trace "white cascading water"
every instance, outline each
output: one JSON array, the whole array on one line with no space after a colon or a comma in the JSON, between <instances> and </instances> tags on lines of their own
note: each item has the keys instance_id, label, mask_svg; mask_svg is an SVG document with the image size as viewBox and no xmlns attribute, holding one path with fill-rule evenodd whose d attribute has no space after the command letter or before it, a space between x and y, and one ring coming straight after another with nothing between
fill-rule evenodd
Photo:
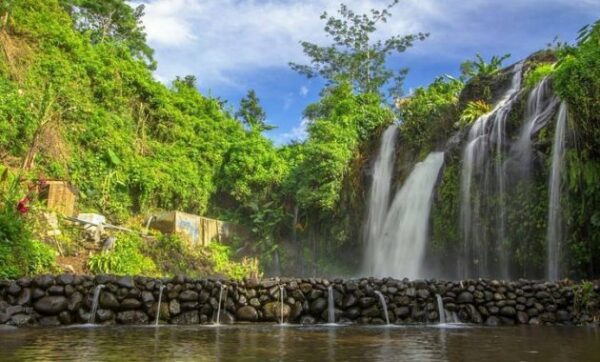
<instances>
[{"instance_id":1,"label":"white cascading water","mask_svg":"<svg viewBox=\"0 0 600 362\"><path fill-rule=\"evenodd\" d=\"M426 246L430 212L434 189L439 173L444 161L444 152L433 152L428 155L424 161L417 163L402 187L396 194L392 203L387 213L378 238L369 241L368 246L369 250L366 262L367 269L371 275L379 277L417 278L421 277L422 268Z\"/></svg>"},{"instance_id":2,"label":"white cascading water","mask_svg":"<svg viewBox=\"0 0 600 362\"><path fill-rule=\"evenodd\" d=\"M496 224L497 252L499 261L498 276L508 279L508 254L503 245L505 233L505 211L504 198L506 182L506 174L500 157L505 147L505 124L513 105L517 98L521 86L522 72L522 63L517 63L514 68L510 87L504 94L493 110L477 119L472 126L469 132L467 144L463 153L461 177L461 200L460 215L463 240L463 251L462 260L459 264L459 276L463 278L474 276L489 276L494 273L489 268L487 255L490 247L486 233L479 217L483 211L481 201L485 197L495 194L500 204L495 208L496 218ZM478 184L474 189L477 193L473 199L472 191L474 182Z\"/></svg>"},{"instance_id":3,"label":"white cascading water","mask_svg":"<svg viewBox=\"0 0 600 362\"><path fill-rule=\"evenodd\" d=\"M554 141L552 151L552 162L549 180L549 197L548 214L547 237L547 274L546 276L548 280L558 280L560 275L561 246L563 237L562 228L561 191L561 176L564 166L564 161L565 139L567 123L567 114L568 112L566 103L562 101L557 118L554 136Z\"/></svg>"},{"instance_id":4,"label":"white cascading water","mask_svg":"<svg viewBox=\"0 0 600 362\"><path fill-rule=\"evenodd\" d=\"M373 171L372 182L368 198L367 209L367 217L364 232L364 238L367 247L365 251L365 269L366 275L371 275L373 271L371 269L375 255L376 245L380 239L387 212L389 207L394 161L395 148L398 129L396 125L392 124L384 131L377 157L374 164Z\"/></svg>"},{"instance_id":5,"label":"white cascading water","mask_svg":"<svg viewBox=\"0 0 600 362\"><path fill-rule=\"evenodd\" d=\"M528 98L525 122L520 131L519 137L513 146L511 151L512 155L511 163L505 166L517 170L522 177L529 178L532 166L533 154L533 137L541 128L545 126L550 117L554 112L559 100L553 93L549 85L549 78L544 78L530 93Z\"/></svg>"}]
</instances>

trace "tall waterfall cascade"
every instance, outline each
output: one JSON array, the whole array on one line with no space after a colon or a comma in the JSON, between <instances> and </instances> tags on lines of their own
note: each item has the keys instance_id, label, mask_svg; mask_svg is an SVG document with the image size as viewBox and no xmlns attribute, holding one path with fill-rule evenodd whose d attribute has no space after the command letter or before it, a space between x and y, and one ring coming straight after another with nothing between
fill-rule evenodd
<instances>
[{"instance_id":1,"label":"tall waterfall cascade","mask_svg":"<svg viewBox=\"0 0 600 362\"><path fill-rule=\"evenodd\" d=\"M504 197L506 185L506 174L503 164L499 158L506 146L506 122L509 114L518 97L521 86L523 63L518 63L514 66L511 84L492 111L478 118L471 127L468 136L467 143L462 156L460 211L460 219L463 242L462 258L458 264L458 275L464 278L476 276L488 277L492 275L508 279L508 252L503 244L506 226L506 214ZM498 202L489 212L495 212L496 244L492 244L480 217L486 210L482 201L490 194L495 194ZM498 269L493 272L488 259L488 255L492 246L498 258Z\"/></svg>"},{"instance_id":2,"label":"tall waterfall cascade","mask_svg":"<svg viewBox=\"0 0 600 362\"><path fill-rule=\"evenodd\" d=\"M390 202L390 195L394 165L395 147L398 128L396 125L391 125L384 131L377 157L374 164L371 188L369 192L368 201L367 219L364 231L364 238L369 246L376 242L380 238ZM374 255L370 246L366 251L367 260L371 259Z\"/></svg>"},{"instance_id":3,"label":"tall waterfall cascade","mask_svg":"<svg viewBox=\"0 0 600 362\"><path fill-rule=\"evenodd\" d=\"M552 159L551 170L549 178L549 193L548 214L547 237L547 279L552 280L558 280L561 276L560 271L561 251L561 247L563 236L561 201L561 176L564 166L565 137L567 124L567 117L568 111L566 103L562 102L560 106L556 122L552 152Z\"/></svg>"},{"instance_id":4,"label":"tall waterfall cascade","mask_svg":"<svg viewBox=\"0 0 600 362\"><path fill-rule=\"evenodd\" d=\"M424 161L417 163L404 184L396 194L391 204L382 217L383 223L378 225L379 228L371 233L377 237L367 239L367 250L365 264L366 272L370 275L381 277L400 277L417 278L421 276L426 247L430 212L434 188L441 168L444 162L444 154L440 152L433 152L428 155ZM386 173L376 170L375 177ZM387 182L391 185L391 171ZM382 206L369 204L369 208ZM374 185L383 180L373 180ZM376 198L371 195L370 202ZM376 211L368 210L370 215ZM378 166L388 166L382 164Z\"/></svg>"}]
</instances>

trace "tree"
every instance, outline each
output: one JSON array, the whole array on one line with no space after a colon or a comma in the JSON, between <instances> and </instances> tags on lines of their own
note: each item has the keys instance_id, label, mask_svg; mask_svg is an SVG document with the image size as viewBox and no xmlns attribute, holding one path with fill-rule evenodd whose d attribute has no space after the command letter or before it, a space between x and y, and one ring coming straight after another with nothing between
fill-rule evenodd
<instances>
[{"instance_id":1,"label":"tree","mask_svg":"<svg viewBox=\"0 0 600 362\"><path fill-rule=\"evenodd\" d=\"M249 90L246 96L240 102L240 107L235 116L248 127L252 130L255 130L259 132L274 129L275 127L266 123L266 115L254 90Z\"/></svg>"},{"instance_id":2,"label":"tree","mask_svg":"<svg viewBox=\"0 0 600 362\"><path fill-rule=\"evenodd\" d=\"M480 54L476 54L476 60L468 60L461 63L461 78L465 81L473 77L480 76L490 76L496 74L502 67L502 62L507 59L512 55L506 54L499 56L493 55L488 63L482 58Z\"/></svg>"},{"instance_id":3,"label":"tree","mask_svg":"<svg viewBox=\"0 0 600 362\"><path fill-rule=\"evenodd\" d=\"M347 81L351 83L356 91L363 93L371 92L381 94L381 88L391 82L390 93L395 96L399 95L403 81L408 71L405 67L395 72L386 66L386 58L394 53L402 53L417 40L425 40L429 34L425 33L410 34L402 36L395 35L385 40L374 41L373 37L378 23L385 23L391 15L389 10L400 1L395 0L383 10L371 9L371 14L357 14L342 3L338 11L339 17L329 16L326 11L321 15L321 19L326 20L325 31L334 43L325 47L305 41L301 42L304 53L311 58L311 65L304 65L293 63L289 63L292 69L310 78L320 76L324 78L329 84Z\"/></svg>"},{"instance_id":4,"label":"tree","mask_svg":"<svg viewBox=\"0 0 600 362\"><path fill-rule=\"evenodd\" d=\"M155 70L156 64L153 58L153 50L146 44L146 37L142 20L145 8L143 4L133 8L127 4L125 0L62 0L62 4L69 12L73 18L75 27L82 32L88 32L91 38L94 43L102 43L109 40L124 44L131 52L134 56L147 62L148 67Z\"/></svg>"}]
</instances>

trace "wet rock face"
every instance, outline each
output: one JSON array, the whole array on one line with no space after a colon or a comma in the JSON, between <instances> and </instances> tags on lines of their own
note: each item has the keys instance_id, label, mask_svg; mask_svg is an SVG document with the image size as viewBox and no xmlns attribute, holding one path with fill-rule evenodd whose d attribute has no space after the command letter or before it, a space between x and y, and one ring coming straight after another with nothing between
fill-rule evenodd
<instances>
[{"instance_id":1,"label":"wet rock face","mask_svg":"<svg viewBox=\"0 0 600 362\"><path fill-rule=\"evenodd\" d=\"M427 280L411 281L405 280L366 278L355 280L329 280L313 278L239 282L218 280L192 280L183 276L162 280L140 277L119 277L108 275L100 275L93 277L65 274L56 276L46 275L33 278L0 281L0 324L19 326L86 323L91 313L96 286L102 284L95 319L99 324L153 324L159 312L160 323L183 324L215 323L218 312L221 323L248 322L279 322L283 313L284 322L306 324L327 323L330 286L333 294L335 320L341 323L384 324L384 310L377 293L383 294L391 323L437 323L440 319L437 296L443 301L445 320L494 326L520 324L593 324L600 311L600 293L597 287L587 308L575 307L578 287L574 285L523 280L515 281L480 280L449 281ZM225 286L220 302L221 285Z\"/></svg>"}]
</instances>

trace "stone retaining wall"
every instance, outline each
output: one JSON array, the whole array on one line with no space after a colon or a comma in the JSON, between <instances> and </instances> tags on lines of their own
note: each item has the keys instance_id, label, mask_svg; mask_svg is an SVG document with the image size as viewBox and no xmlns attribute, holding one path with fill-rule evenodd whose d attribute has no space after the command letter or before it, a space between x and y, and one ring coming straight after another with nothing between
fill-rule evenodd
<instances>
[{"instance_id":1,"label":"stone retaining wall","mask_svg":"<svg viewBox=\"0 0 600 362\"><path fill-rule=\"evenodd\" d=\"M482 279L453 282L430 280L416 281L366 278L353 280L290 279L236 282L206 279L194 280L180 276L161 280L142 277L84 276L62 275L0 281L0 324L23 325L66 325L88 322L95 288L101 284L105 286L101 291L95 321L102 324L153 324L157 311L160 286L164 285L160 317L161 323L180 324L206 324L215 321L221 285L224 285L220 317L221 323L248 322L278 322L281 316L280 285L283 286L283 317L286 322L308 324L327 323L328 289L332 287L337 323L385 324L383 309L375 292L380 290L388 306L390 322L395 324L436 323L440 321L436 295L440 294L447 316L453 315L459 322L490 325L536 324L588 324L597 322L599 289L595 287L584 296L580 291L580 287L574 284L521 280L508 282Z\"/></svg>"}]
</instances>

